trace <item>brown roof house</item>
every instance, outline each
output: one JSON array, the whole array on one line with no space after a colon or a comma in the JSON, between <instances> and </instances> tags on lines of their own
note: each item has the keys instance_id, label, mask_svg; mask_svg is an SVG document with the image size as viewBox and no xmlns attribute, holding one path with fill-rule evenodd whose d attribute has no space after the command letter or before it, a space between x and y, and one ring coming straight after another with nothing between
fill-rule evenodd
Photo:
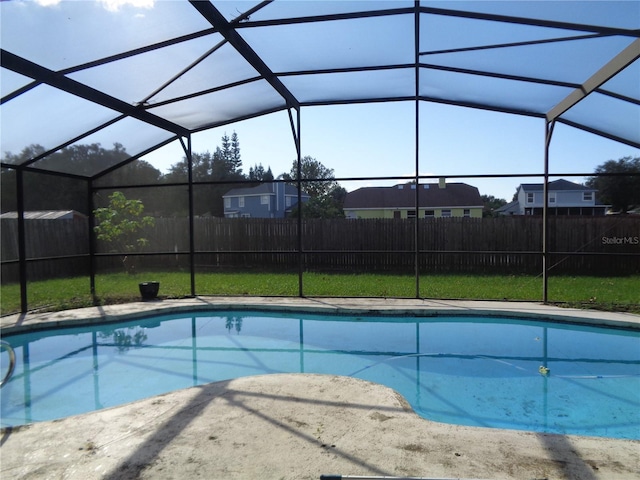
<instances>
[{"instance_id":1,"label":"brown roof house","mask_svg":"<svg viewBox=\"0 0 640 480\"><path fill-rule=\"evenodd\" d=\"M439 183L415 184L411 183L401 184L390 187L364 187L348 193L343 208L346 217L351 219L382 218L417 218L444 217L467 217L482 218L483 203L477 187L462 183L446 183L442 178ZM416 188L418 188L419 207L416 215Z\"/></svg>"}]
</instances>

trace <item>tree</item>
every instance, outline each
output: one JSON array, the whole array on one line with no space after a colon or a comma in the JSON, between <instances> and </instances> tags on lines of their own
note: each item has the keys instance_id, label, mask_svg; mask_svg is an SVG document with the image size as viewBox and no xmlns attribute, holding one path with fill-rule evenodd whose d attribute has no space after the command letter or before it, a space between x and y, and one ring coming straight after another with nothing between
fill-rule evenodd
<instances>
[{"instance_id":1,"label":"tree","mask_svg":"<svg viewBox=\"0 0 640 480\"><path fill-rule=\"evenodd\" d=\"M201 215L224 216L222 196L232 187L218 182L227 182L232 183L246 178L242 175L239 141L235 131L230 138L225 133L221 139L221 147L217 146L213 154L208 151L201 153L192 152L192 177L194 182L202 182L206 184L194 186L194 215ZM188 160L184 156L181 161L171 166L169 171L165 177L165 182L170 183L186 182L188 178ZM186 215L188 208L188 195L183 195L178 198L174 198L168 213Z\"/></svg>"},{"instance_id":2,"label":"tree","mask_svg":"<svg viewBox=\"0 0 640 480\"><path fill-rule=\"evenodd\" d=\"M73 145L62 149L38 161L35 165L39 168L48 169L83 175L90 177L101 171L107 167L115 166L124 162L130 157L123 145L114 142L112 149L104 149L99 142L92 144L83 144Z\"/></svg>"},{"instance_id":3,"label":"tree","mask_svg":"<svg viewBox=\"0 0 640 480\"><path fill-rule=\"evenodd\" d=\"M249 171L249 175L248 180L264 181L273 181L274 177L270 167L265 171L262 164L257 164L253 167L250 167Z\"/></svg>"},{"instance_id":4,"label":"tree","mask_svg":"<svg viewBox=\"0 0 640 480\"><path fill-rule=\"evenodd\" d=\"M330 193L335 188L339 186L334 179L334 170L326 167L322 163L310 156L306 156L301 159L301 179L306 180L313 180L310 182L302 182L302 190L312 197L319 197ZM290 174L283 174L283 178L288 181L293 185L297 186L298 171L297 166L297 160L294 160Z\"/></svg>"},{"instance_id":5,"label":"tree","mask_svg":"<svg viewBox=\"0 0 640 480\"><path fill-rule=\"evenodd\" d=\"M25 210L65 210L69 209L88 214L87 187L84 181L46 173L24 172ZM73 145L62 149L34 163L35 167L76 174L90 177L101 171L104 167L114 166L124 162L130 157L121 144L115 143L111 149L105 149L98 143ZM14 210L17 208L15 182L16 172L10 169L2 170L2 211ZM34 144L25 148L18 154L6 153L5 158L6 163L18 165L36 158L45 153L45 148Z\"/></svg>"},{"instance_id":6,"label":"tree","mask_svg":"<svg viewBox=\"0 0 640 480\"><path fill-rule=\"evenodd\" d=\"M149 240L138 235L144 227L153 226L155 222L151 216L143 216L144 206L141 200L127 199L123 193L117 191L110 195L108 207L97 208L93 211L97 224L94 229L97 239L111 244L115 253L131 253L140 251L149 244ZM128 264L126 254L122 261L126 271L131 273L134 269L133 262Z\"/></svg>"},{"instance_id":7,"label":"tree","mask_svg":"<svg viewBox=\"0 0 640 480\"><path fill-rule=\"evenodd\" d=\"M101 177L95 182L96 186L107 186L112 185L116 186L131 185L141 185L156 184L160 183L163 178L162 172L143 159L138 159L127 164Z\"/></svg>"},{"instance_id":8,"label":"tree","mask_svg":"<svg viewBox=\"0 0 640 480\"><path fill-rule=\"evenodd\" d=\"M138 159L128 163L97 179L94 183L95 186L104 187L114 186L112 190L101 190L96 199L96 207L101 206L105 206L106 201L102 199L102 205L99 200L104 196L109 194L123 186L130 185L160 185L164 178L162 172L146 161L142 159ZM139 199L145 206L145 211L152 212L156 215L160 215L171 202L167 198L166 190L164 191L153 188L131 188L127 190L127 195ZM162 195L158 193L162 191Z\"/></svg>"},{"instance_id":9,"label":"tree","mask_svg":"<svg viewBox=\"0 0 640 480\"><path fill-rule=\"evenodd\" d=\"M192 152L192 175L194 181L205 181L210 179L212 174L213 157L209 150L205 152L201 153ZM171 165L168 172L164 177L165 182L169 183L176 182L186 182L188 179L188 162L185 156L181 161L175 164Z\"/></svg>"},{"instance_id":10,"label":"tree","mask_svg":"<svg viewBox=\"0 0 640 480\"><path fill-rule=\"evenodd\" d=\"M483 217L492 217L496 216L495 211L501 207L507 204L507 201L504 199L497 198L491 195L482 195L481 198L483 202L484 207L483 208Z\"/></svg>"},{"instance_id":11,"label":"tree","mask_svg":"<svg viewBox=\"0 0 640 480\"><path fill-rule=\"evenodd\" d=\"M308 202L303 203L302 208L302 212L303 218L344 218L343 204L346 197L347 191L343 187L337 186L332 190L324 195L310 198ZM298 213L297 205L292 211L291 217L297 217Z\"/></svg>"},{"instance_id":12,"label":"tree","mask_svg":"<svg viewBox=\"0 0 640 480\"><path fill-rule=\"evenodd\" d=\"M640 205L640 157L633 158L629 156L616 160L609 160L598 166L595 171L596 176L591 177L587 180L586 185L590 188L597 190L600 200L607 204L611 204L612 210L625 213L632 209L636 206ZM599 174L618 174L615 176L597 176Z\"/></svg>"},{"instance_id":13,"label":"tree","mask_svg":"<svg viewBox=\"0 0 640 480\"><path fill-rule=\"evenodd\" d=\"M306 218L344 218L343 205L347 192L334 180L334 170L326 167L322 163L310 156L306 156L301 159L301 178L314 181L302 183L302 190L311 196L310 200L302 205L302 216ZM294 160L290 174L282 174L285 180L297 187L297 161ZM299 213L299 208L295 207L292 211L292 216L296 217Z\"/></svg>"},{"instance_id":14,"label":"tree","mask_svg":"<svg viewBox=\"0 0 640 480\"><path fill-rule=\"evenodd\" d=\"M236 132L234 131L231 137L231 142L229 156L228 161L232 171L237 174L242 174L242 165L239 140Z\"/></svg>"},{"instance_id":15,"label":"tree","mask_svg":"<svg viewBox=\"0 0 640 480\"><path fill-rule=\"evenodd\" d=\"M213 162L214 169L213 174L222 177L242 178L242 165L239 141L235 131L230 138L225 132L221 139L221 147L217 147L214 153Z\"/></svg>"}]
</instances>

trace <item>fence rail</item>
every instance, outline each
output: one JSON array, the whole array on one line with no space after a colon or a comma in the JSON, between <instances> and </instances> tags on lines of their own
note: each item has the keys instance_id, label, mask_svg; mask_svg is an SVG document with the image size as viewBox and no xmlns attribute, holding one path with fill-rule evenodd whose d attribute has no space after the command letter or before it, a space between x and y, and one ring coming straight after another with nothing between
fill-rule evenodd
<instances>
[{"instance_id":1,"label":"fence rail","mask_svg":"<svg viewBox=\"0 0 640 480\"><path fill-rule=\"evenodd\" d=\"M422 273L540 273L542 268L542 217L515 216L494 218L439 218L419 220L417 235L415 220L389 219L348 220L344 219L305 219L302 223L302 252L298 252L298 222L294 219L228 219L201 217L194 219L194 242L198 271L225 268L296 268L301 254L304 268L310 270L339 271L414 272L417 251L418 265ZM640 218L631 216L587 217L557 217L549 218L549 266L554 274L623 275L640 273ZM89 231L87 222L73 220L31 220L25 222L26 250L29 281L64 276L88 275ZM173 265L183 267L188 263L184 254L189 253L189 224L187 218L160 218L142 234L151 242L140 261L148 268L169 268ZM17 219L1 219L2 283L18 281L18 250ZM122 268L118 257L103 257L99 263L101 269ZM110 246L97 242L97 254L109 254Z\"/></svg>"}]
</instances>

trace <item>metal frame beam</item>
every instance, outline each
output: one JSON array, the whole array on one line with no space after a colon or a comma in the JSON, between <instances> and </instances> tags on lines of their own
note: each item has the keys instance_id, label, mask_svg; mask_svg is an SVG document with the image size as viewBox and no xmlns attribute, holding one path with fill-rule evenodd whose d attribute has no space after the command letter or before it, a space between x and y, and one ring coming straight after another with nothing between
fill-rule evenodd
<instances>
[{"instance_id":1,"label":"metal frame beam","mask_svg":"<svg viewBox=\"0 0 640 480\"><path fill-rule=\"evenodd\" d=\"M640 36L640 29L628 29L576 23L496 14L466 11L420 6L420 14L428 14L499 22L552 28L586 32L605 35L615 35ZM274 19L272 20L248 21L238 25L238 28L248 28L322 22L399 15L414 15L415 7L404 7L391 9L320 15Z\"/></svg>"},{"instance_id":2,"label":"metal frame beam","mask_svg":"<svg viewBox=\"0 0 640 480\"><path fill-rule=\"evenodd\" d=\"M545 137L544 160L543 204L542 261L542 299L544 303L548 303L548 279L550 259L549 258L549 206L548 202L549 182L549 157L550 145L555 125L555 122L545 121Z\"/></svg>"},{"instance_id":3,"label":"metal frame beam","mask_svg":"<svg viewBox=\"0 0 640 480\"><path fill-rule=\"evenodd\" d=\"M640 142L636 142L629 139L618 136L611 134L570 121L562 118L559 118L555 120L558 122L586 132L590 133L624 144L628 145L632 147L640 149ZM585 176L593 175L591 173Z\"/></svg>"},{"instance_id":4,"label":"metal frame beam","mask_svg":"<svg viewBox=\"0 0 640 480\"><path fill-rule=\"evenodd\" d=\"M149 52L158 49L198 38L215 33L215 29L210 28L208 29L150 45L89 62L61 70L57 73L64 75L103 65L109 63ZM0 99L0 105L20 95L37 86L40 82L36 80L8 94Z\"/></svg>"},{"instance_id":5,"label":"metal frame beam","mask_svg":"<svg viewBox=\"0 0 640 480\"><path fill-rule=\"evenodd\" d=\"M234 25L227 21L223 15L209 2L205 2L194 0L189 0L196 10L220 32L223 36L249 63L286 101L288 106L298 109L300 104L296 98L263 61L261 57L255 52L237 32Z\"/></svg>"},{"instance_id":6,"label":"metal frame beam","mask_svg":"<svg viewBox=\"0 0 640 480\"><path fill-rule=\"evenodd\" d=\"M420 298L420 226L419 209L420 203L419 199L420 191L418 187L419 181L419 170L420 162L419 158L420 136L420 50L420 0L414 0L414 69L415 79L414 91L415 97L414 101L415 105L414 117L415 126L414 137L414 145L415 165L414 180L416 185L415 192L414 258L415 294L415 298Z\"/></svg>"},{"instance_id":7,"label":"metal frame beam","mask_svg":"<svg viewBox=\"0 0 640 480\"><path fill-rule=\"evenodd\" d=\"M187 161L188 187L188 194L189 248L190 280L191 296L196 296L195 271L195 237L194 214L193 164L192 145L192 140L190 135L186 137L186 144L184 138L179 139L185 153Z\"/></svg>"},{"instance_id":8,"label":"metal frame beam","mask_svg":"<svg viewBox=\"0 0 640 480\"><path fill-rule=\"evenodd\" d=\"M636 29L628 29L612 27L607 27L599 25L592 25L550 20L545 20L534 18L485 13L437 8L427 7L421 7L421 12L430 14L482 20L494 21L506 23L544 27L568 30L589 32L610 35L640 36L640 30Z\"/></svg>"},{"instance_id":9,"label":"metal frame beam","mask_svg":"<svg viewBox=\"0 0 640 480\"><path fill-rule=\"evenodd\" d=\"M183 127L116 98L44 67L0 48L0 62L3 67L63 91L149 124L176 134L185 136L189 134L189 130Z\"/></svg>"},{"instance_id":10,"label":"metal frame beam","mask_svg":"<svg viewBox=\"0 0 640 480\"><path fill-rule=\"evenodd\" d=\"M88 244L89 250L89 266L90 288L90 292L93 304L97 304L96 290L95 285L95 279L97 271L96 264L96 241L94 233L95 221L95 217L94 212L95 208L93 184L92 179L87 182L88 199L87 197L88 212L89 240Z\"/></svg>"},{"instance_id":11,"label":"metal frame beam","mask_svg":"<svg viewBox=\"0 0 640 480\"><path fill-rule=\"evenodd\" d=\"M551 123L590 94L640 57L640 38L637 39L612 59L578 88L555 106L546 114L546 120Z\"/></svg>"},{"instance_id":12,"label":"metal frame beam","mask_svg":"<svg viewBox=\"0 0 640 480\"><path fill-rule=\"evenodd\" d=\"M25 211L24 192L24 186L23 171L18 169L16 177L17 206L18 240L19 273L20 281L20 296L21 312L26 314L28 307L27 282L26 240L24 213Z\"/></svg>"}]
</instances>

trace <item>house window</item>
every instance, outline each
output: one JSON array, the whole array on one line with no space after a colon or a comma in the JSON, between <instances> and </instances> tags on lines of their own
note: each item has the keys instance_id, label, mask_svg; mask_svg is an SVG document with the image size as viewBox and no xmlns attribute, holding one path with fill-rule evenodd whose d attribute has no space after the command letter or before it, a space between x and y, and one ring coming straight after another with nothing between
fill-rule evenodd
<instances>
[{"instance_id":1,"label":"house window","mask_svg":"<svg viewBox=\"0 0 640 480\"><path fill-rule=\"evenodd\" d=\"M269 195L261 195L261 204L264 205L268 205L269 203Z\"/></svg>"},{"instance_id":2,"label":"house window","mask_svg":"<svg viewBox=\"0 0 640 480\"><path fill-rule=\"evenodd\" d=\"M593 201L593 192L583 192L583 201L589 201L589 202Z\"/></svg>"},{"instance_id":3,"label":"house window","mask_svg":"<svg viewBox=\"0 0 640 480\"><path fill-rule=\"evenodd\" d=\"M416 211L414 210L408 210L407 213L407 218L416 218Z\"/></svg>"},{"instance_id":4,"label":"house window","mask_svg":"<svg viewBox=\"0 0 640 480\"><path fill-rule=\"evenodd\" d=\"M556 192L549 192L548 197L548 203L551 204L555 205L556 203Z\"/></svg>"},{"instance_id":5,"label":"house window","mask_svg":"<svg viewBox=\"0 0 640 480\"><path fill-rule=\"evenodd\" d=\"M285 203L286 207L290 207L292 203L291 197L290 196L285 198Z\"/></svg>"},{"instance_id":6,"label":"house window","mask_svg":"<svg viewBox=\"0 0 640 480\"><path fill-rule=\"evenodd\" d=\"M435 214L434 210L425 210L424 216L426 217L424 218L434 217L435 215Z\"/></svg>"},{"instance_id":7,"label":"house window","mask_svg":"<svg viewBox=\"0 0 640 480\"><path fill-rule=\"evenodd\" d=\"M534 203L535 198L535 194L533 192L529 192L525 195L527 195L526 199L526 203L530 204Z\"/></svg>"},{"instance_id":8,"label":"house window","mask_svg":"<svg viewBox=\"0 0 640 480\"><path fill-rule=\"evenodd\" d=\"M224 205L225 209L227 209L231 208L231 199L229 198L225 198L224 201Z\"/></svg>"},{"instance_id":9,"label":"house window","mask_svg":"<svg viewBox=\"0 0 640 480\"><path fill-rule=\"evenodd\" d=\"M464 209L463 212L463 216L465 217L469 217L471 216L470 209Z\"/></svg>"},{"instance_id":10,"label":"house window","mask_svg":"<svg viewBox=\"0 0 640 480\"><path fill-rule=\"evenodd\" d=\"M241 218L250 218L250 214L248 213L242 213L241 216Z\"/></svg>"},{"instance_id":11,"label":"house window","mask_svg":"<svg viewBox=\"0 0 640 480\"><path fill-rule=\"evenodd\" d=\"M441 215L443 217L451 217L452 215L451 209L443 209Z\"/></svg>"},{"instance_id":12,"label":"house window","mask_svg":"<svg viewBox=\"0 0 640 480\"><path fill-rule=\"evenodd\" d=\"M245 201L244 196L243 198L242 196L238 198L239 206L240 208L241 206L241 208L245 206Z\"/></svg>"}]
</instances>

